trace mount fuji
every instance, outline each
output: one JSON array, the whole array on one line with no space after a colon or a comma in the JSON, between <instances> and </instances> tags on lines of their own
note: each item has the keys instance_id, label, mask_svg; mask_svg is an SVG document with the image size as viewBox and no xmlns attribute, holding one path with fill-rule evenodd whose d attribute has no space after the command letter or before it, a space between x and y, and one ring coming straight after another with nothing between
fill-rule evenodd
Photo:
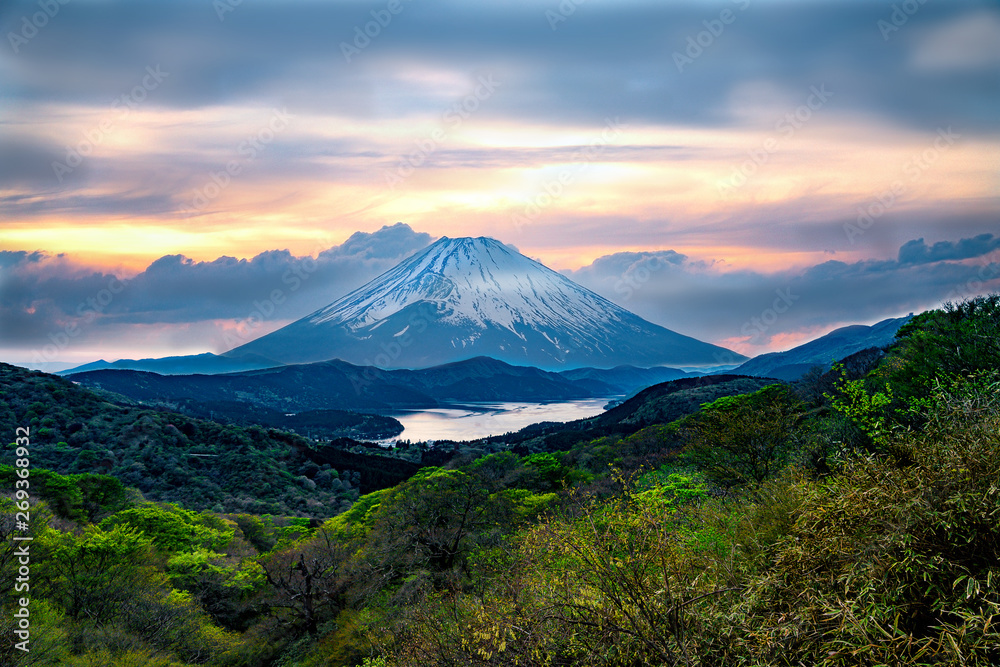
<instances>
[{"instance_id":1,"label":"mount fuji","mask_svg":"<svg viewBox=\"0 0 1000 667\"><path fill-rule=\"evenodd\" d=\"M228 358L254 354L288 364L340 359L355 364L392 368L423 368L485 355L505 362L559 370L586 366L608 368L624 364L648 367L666 365L717 365L720 359L747 359L728 350L677 333L647 321L492 238L443 238L356 290L293 323L225 353Z\"/></svg>"}]
</instances>

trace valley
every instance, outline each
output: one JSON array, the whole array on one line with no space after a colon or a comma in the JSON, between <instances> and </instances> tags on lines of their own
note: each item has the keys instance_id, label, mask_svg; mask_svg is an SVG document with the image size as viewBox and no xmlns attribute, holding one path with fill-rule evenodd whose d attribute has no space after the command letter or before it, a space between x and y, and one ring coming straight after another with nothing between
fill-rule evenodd
<instances>
[{"instance_id":1,"label":"valley","mask_svg":"<svg viewBox=\"0 0 1000 667\"><path fill-rule=\"evenodd\" d=\"M884 614L867 617L867 633L883 629L889 618L906 643L867 643L881 657L953 650L993 660L997 633L951 630L957 618L979 619L997 604L989 583L997 549L993 480L1000 474L997 440L1000 296L984 297L907 317L842 327L790 349L747 359L651 325L491 239L443 239L365 286L319 311L229 353L94 362L53 375L0 363L0 431L26 434L8 446L30 467L23 499L0 497L0 528L13 536L21 501L39 560L34 622L50 640L56 664L73 655L105 655L92 637L127 637L111 664L412 666L428 664L578 664L582 655L606 655L597 665L676 664L684 651L702 656L704 664L772 664L788 651L786 625L773 611L795 616L805 637L792 649L799 664L816 664L846 642L863 643L823 621L832 605L846 606L858 618L872 606L867 593L841 590L830 581L877 576ZM13 489L26 470L0 464L0 479ZM929 621L945 628L947 647L922 628ZM14 540L0 544L0 566L14 557ZM907 595L916 587L932 596L922 603Z\"/></svg>"},{"instance_id":2,"label":"valley","mask_svg":"<svg viewBox=\"0 0 1000 667\"><path fill-rule=\"evenodd\" d=\"M0 613L0 667L1000 667L1000 53L998 0L624 2L383 0L22 0L0 4L6 47L0 58Z\"/></svg>"},{"instance_id":3,"label":"valley","mask_svg":"<svg viewBox=\"0 0 1000 667\"><path fill-rule=\"evenodd\" d=\"M876 550L888 612L898 619L901 592L917 586L934 594L920 612L934 616L941 601L974 617L980 605L995 604L990 589L954 591L956 571L984 582L995 554L995 523L978 520L997 510L988 487L1000 472L996 437L998 336L1000 296L921 314L901 327L892 345L856 351L825 372L819 367L792 382L734 374L684 376L642 388L605 411L599 398L550 404L552 419L487 435L456 426L472 409L434 431L433 443L401 438L388 447L347 436L319 439L286 430L332 425L379 428L393 424L342 412L305 410L294 423L267 425L237 423L255 410L262 421L288 417L255 404L169 400L156 405L48 374L0 364L0 429L30 433L32 520L43 604L66 609L65 615L35 621L46 633L87 631L93 619L131 635L145 656L164 651L190 664L227 664L231 654L252 665L301 652L329 664L373 664L372 655L406 665L415 646L438 661L488 650L513 661L538 649L551 656L574 655L586 645L626 651L640 659L680 650L767 661L785 651L783 623L770 615L774 600L815 628L796 652L806 660L828 654L841 635L814 614L835 599L859 612L870 603L865 594L828 589L830 576L868 576L873 563L858 555ZM117 370L124 379L118 387L151 393L157 387L200 388L196 380ZM677 603L656 593L665 579L683 602L684 633L663 632L665 618L678 615ZM951 638L967 653L993 660L992 635ZM616 624L620 613L640 619L631 629L581 633L578 622ZM455 386L453 367L419 376L425 389ZM913 623L897 621L908 642L944 648ZM507 387L508 366L479 359L472 368L504 371L491 387ZM127 629L131 618L157 622L169 635ZM906 524L887 533L881 513L906 516ZM521 419L539 405L499 403ZM968 530L955 540L940 526L956 520ZM908 647L892 643L871 649L907 656ZM899 569L904 558L925 563L918 572ZM475 627L509 633L502 644ZM15 469L0 465L0 479L14 483ZM949 518L959 494L964 518ZM178 411L205 411L225 424ZM553 379L521 368L518 377ZM866 620L876 629L888 615ZM115 563L107 577L99 563ZM960 472L958 458L976 474Z\"/></svg>"}]
</instances>

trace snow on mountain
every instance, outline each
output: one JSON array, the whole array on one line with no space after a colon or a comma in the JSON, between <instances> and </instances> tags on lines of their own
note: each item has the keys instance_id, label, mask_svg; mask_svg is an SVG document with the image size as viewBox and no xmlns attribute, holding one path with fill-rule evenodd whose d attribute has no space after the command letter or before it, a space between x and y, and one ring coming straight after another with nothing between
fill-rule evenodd
<instances>
[{"instance_id":1,"label":"snow on mountain","mask_svg":"<svg viewBox=\"0 0 1000 667\"><path fill-rule=\"evenodd\" d=\"M654 325L495 240L486 237L452 239L445 237L353 292L290 325L240 347L226 354L257 354L291 364L337 358L354 363L391 368L428 366L485 355L511 363L526 363L545 368L569 368L583 366L713 364L733 353Z\"/></svg>"},{"instance_id":2,"label":"snow on mountain","mask_svg":"<svg viewBox=\"0 0 1000 667\"><path fill-rule=\"evenodd\" d=\"M585 337L594 324L621 321L630 314L614 304L574 283L565 277L490 238L443 239L423 253L401 263L378 279L308 317L312 324L344 324L355 332L376 325L411 304L430 299L447 306L441 321L469 328L472 333L496 326L517 334L516 326L559 328Z\"/></svg>"}]
</instances>

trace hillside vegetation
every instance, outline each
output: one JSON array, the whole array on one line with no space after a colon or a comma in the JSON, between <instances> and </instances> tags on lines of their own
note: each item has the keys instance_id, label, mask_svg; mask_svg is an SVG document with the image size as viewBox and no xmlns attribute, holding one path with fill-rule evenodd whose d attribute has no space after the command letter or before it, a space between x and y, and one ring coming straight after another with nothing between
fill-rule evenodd
<instances>
[{"instance_id":1,"label":"hillside vegetation","mask_svg":"<svg viewBox=\"0 0 1000 667\"><path fill-rule=\"evenodd\" d=\"M631 425L628 433L601 431L557 440L533 439L530 449L486 453L467 445L445 464L420 470L398 484L362 495L347 509L322 523L203 510L146 501L111 477L88 474L64 476L32 470L32 653L17 655L8 642L0 650L2 664L71 665L647 665L996 665L1000 658L1000 296L994 294L922 314L903 327L887 352L866 351L823 375L711 397L688 413ZM0 572L13 573L14 502L3 506ZM6 595L0 625L11 636L15 600Z\"/></svg>"},{"instance_id":2,"label":"hillside vegetation","mask_svg":"<svg viewBox=\"0 0 1000 667\"><path fill-rule=\"evenodd\" d=\"M328 462L319 462L313 442L295 434L271 428L220 423L144 406L117 403L60 377L0 364L0 431L12 440L16 427L31 428L31 465L65 474L97 472L110 475L141 492L147 499L180 503L191 509L327 518L350 506L361 492L400 482L407 474L395 475L364 485L357 468L335 468Z\"/></svg>"}]
</instances>

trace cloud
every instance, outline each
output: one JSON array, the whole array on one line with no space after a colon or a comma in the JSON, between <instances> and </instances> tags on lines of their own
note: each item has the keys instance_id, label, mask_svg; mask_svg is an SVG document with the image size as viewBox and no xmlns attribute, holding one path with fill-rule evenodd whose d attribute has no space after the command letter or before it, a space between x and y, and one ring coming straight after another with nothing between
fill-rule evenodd
<instances>
[{"instance_id":1,"label":"cloud","mask_svg":"<svg viewBox=\"0 0 1000 667\"><path fill-rule=\"evenodd\" d=\"M74 324L85 330L78 340L98 339L102 328L115 327L120 333L125 325L183 325L207 321L244 320L254 314L274 325L301 317L354 289L430 243L433 238L399 223L372 233L356 233L342 244L320 251L317 257L296 257L286 250L266 251L250 259L227 257L198 262L177 254L161 257L130 280L75 264L66 257L24 252L0 252L0 266L3 270L0 286L1 345L46 344L48 336Z\"/></svg>"},{"instance_id":2,"label":"cloud","mask_svg":"<svg viewBox=\"0 0 1000 667\"><path fill-rule=\"evenodd\" d=\"M778 194L818 198L857 193L858 186L835 176L857 174L851 155L823 155L811 149L829 132L866 147L869 132L888 156L904 139L953 125L967 147L998 135L1000 92L990 66L1000 11L987 0L923 4L887 42L876 26L892 8L841 0L582 3L554 30L546 14L560 8L553 0L511 2L409 2L350 63L342 49L386 2L322 3L304 0L242 2L220 17L205 0L178 0L167 3L109 0L98 3L69 2L13 57L0 58L0 77L11 111L0 134L0 181L18 186L0 194L0 215L22 224L99 225L118 217L139 219L137 224L203 230L240 222L259 229L281 215L294 225L309 225L317 207L336 202L378 213L372 218L333 219L357 229L404 216L415 222L427 207L455 208L455 202L481 202L494 191L497 203L534 195L526 183L546 166L571 159L591 128L598 133L606 118L619 117L631 127L621 146L608 146L597 163L629 167L639 184L683 163L700 184L723 178L770 134L777 120L805 101L812 86L825 85L835 94L807 133L773 157L743 194L741 217L762 208ZM459 132L440 121L448 108L474 90L479 75L495 76L502 84ZM245 165L238 146L265 121L272 108L286 108L297 120ZM384 179L442 124L448 135L420 160L418 174L397 191L387 192ZM107 121L114 127L62 184L51 170L51 160L86 142ZM666 182L662 200L635 196L628 205L653 207L658 200L679 219L703 212ZM967 40L975 49L974 65L944 72L924 64ZM238 179L203 209L191 205L232 159L241 163ZM15 32L38 3L26 1L5 4L0 33ZM149 66L169 74L133 108L118 102L141 85ZM711 44L680 72L674 61L695 38L709 36ZM737 18L717 36L702 34L725 7ZM437 234L450 231L435 211L423 219ZM593 190L606 199L620 192L612 183ZM873 187L887 187L877 181L884 165L871 164ZM642 243L660 245L660 238L644 232ZM569 211L576 220L601 210ZM191 209L199 215L179 219L178 212ZM786 236L787 243L803 245L802 237ZM756 233L742 223L741 239ZM393 197L414 197L393 208ZM942 181L958 177L943 167ZM716 203L694 194L699 205Z\"/></svg>"},{"instance_id":3,"label":"cloud","mask_svg":"<svg viewBox=\"0 0 1000 667\"><path fill-rule=\"evenodd\" d=\"M77 264L64 255L52 256L37 252L0 252L0 348L42 349L73 328L72 346L98 345L133 351L146 335L173 341L180 349L224 351L225 336L241 330L248 340L324 306L430 244L432 237L399 223L371 233L356 232L343 243L321 250L316 257L296 256L285 250L271 250L246 260L223 256L211 261L195 261L178 254L161 257L130 280ZM873 322L1000 288L1000 238L988 233L928 246L921 238L902 243L896 259L830 260L799 269L770 272L730 269L723 263L694 260L674 250L613 253L566 274L579 283L651 321L685 334L755 354L803 337L812 338L845 323Z\"/></svg>"},{"instance_id":4,"label":"cloud","mask_svg":"<svg viewBox=\"0 0 1000 667\"><path fill-rule=\"evenodd\" d=\"M651 321L696 338L734 346L749 355L771 350L772 341L785 341L799 332L813 332L810 338L844 324L870 322L935 307L946 300L961 300L982 292L1000 289L1000 240L989 233L953 242L939 242L928 248L922 239L909 241L900 248L898 260L827 261L801 269L764 273L756 271L727 271L715 264L692 262L673 252L672 261L657 260L665 253L618 253L600 258L580 270L565 272L574 280Z\"/></svg>"},{"instance_id":5,"label":"cloud","mask_svg":"<svg viewBox=\"0 0 1000 667\"><path fill-rule=\"evenodd\" d=\"M922 238L910 241L902 246L899 251L898 260L899 264L920 264L946 260L959 260L978 257L989 254L1000 247L1000 237L996 237L992 234L985 233L972 238L963 239L956 243L944 241L936 242L929 248Z\"/></svg>"},{"instance_id":6,"label":"cloud","mask_svg":"<svg viewBox=\"0 0 1000 667\"><path fill-rule=\"evenodd\" d=\"M22 137L12 136L0 131L0 190L16 185L54 186L57 182L51 163L64 159L57 146L49 142Z\"/></svg>"},{"instance_id":7,"label":"cloud","mask_svg":"<svg viewBox=\"0 0 1000 667\"><path fill-rule=\"evenodd\" d=\"M21 265L37 263L41 261L46 257L45 253L40 252L14 251L0 250L0 269L10 269Z\"/></svg>"},{"instance_id":8,"label":"cloud","mask_svg":"<svg viewBox=\"0 0 1000 667\"><path fill-rule=\"evenodd\" d=\"M926 62L931 54L955 52L955 37L975 36L977 62L995 55L985 24L997 21L996 8L981 0L922 6L901 29L905 48L889 48L875 25L892 11L881 5L835 1L727 3L587 3L553 29L545 13L558 9L558 3L402 3L403 10L349 63L343 49L386 3L382 1L346 3L284 2L242 3L220 21L210 2L139 3L120 1L69 4L17 55L22 66L13 86L18 99L34 101L103 104L135 87L146 66L159 64L171 75L149 104L186 108L248 102L283 103L300 110L360 118L383 112L399 117L443 107L463 86L426 85L429 76L459 83L475 72L496 72L505 80L506 92L483 113L528 121L587 121L627 111L638 122L715 126L733 121L729 94L749 77L746 63L753 63L755 72L766 71L778 89L803 90L823 81L842 93L836 103L843 109L881 114L895 122L923 125L939 123L945 111L953 123L997 124L967 110L997 96L988 67L969 72L961 81L949 81L909 61ZM727 7L735 12L735 20L682 72L674 58ZM20 13L11 10L4 24L4 34L19 27Z\"/></svg>"},{"instance_id":9,"label":"cloud","mask_svg":"<svg viewBox=\"0 0 1000 667\"><path fill-rule=\"evenodd\" d=\"M96 315L89 300L101 296L108 284L117 280L116 276L76 264L63 255L52 256L42 252L2 251L0 255L0 342L10 345L43 344L49 335L62 330L71 323L85 318L92 322Z\"/></svg>"},{"instance_id":10,"label":"cloud","mask_svg":"<svg viewBox=\"0 0 1000 667\"><path fill-rule=\"evenodd\" d=\"M355 232L342 244L320 253L320 259L329 259L353 257L369 260L391 259L396 261L430 244L433 239L429 234L415 232L406 224L399 222L391 226L385 226L376 233Z\"/></svg>"},{"instance_id":11,"label":"cloud","mask_svg":"<svg viewBox=\"0 0 1000 667\"><path fill-rule=\"evenodd\" d=\"M912 62L915 68L938 72L973 70L983 68L994 68L1000 64L1000 18L995 11L984 10L980 12L969 12L926 31L917 42L913 52Z\"/></svg>"}]
</instances>

